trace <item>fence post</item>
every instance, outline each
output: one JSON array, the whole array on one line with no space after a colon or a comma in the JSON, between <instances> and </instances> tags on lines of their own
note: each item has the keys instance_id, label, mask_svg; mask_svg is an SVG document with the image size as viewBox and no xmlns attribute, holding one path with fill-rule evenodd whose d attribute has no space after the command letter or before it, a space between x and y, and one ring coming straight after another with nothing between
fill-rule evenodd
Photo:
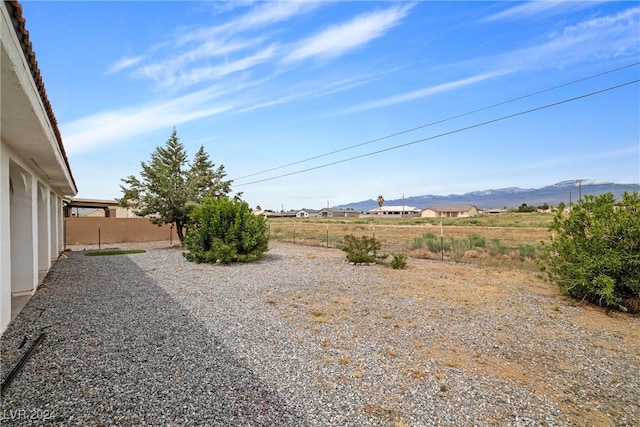
<instances>
[{"instance_id":1,"label":"fence post","mask_svg":"<svg viewBox=\"0 0 640 427\"><path fill-rule=\"evenodd\" d=\"M327 240L326 247L329 248L329 228L327 224L326 230L326 234Z\"/></svg>"},{"instance_id":2,"label":"fence post","mask_svg":"<svg viewBox=\"0 0 640 427\"><path fill-rule=\"evenodd\" d=\"M440 224L441 228L441 261L444 261L444 252L443 235L443 225L442 220Z\"/></svg>"},{"instance_id":3,"label":"fence post","mask_svg":"<svg viewBox=\"0 0 640 427\"><path fill-rule=\"evenodd\" d=\"M373 236L373 242L375 245L375 227L373 227L373 234L372 232Z\"/></svg>"},{"instance_id":4,"label":"fence post","mask_svg":"<svg viewBox=\"0 0 640 427\"><path fill-rule=\"evenodd\" d=\"M101 248L101 230L100 223L98 223L98 241L99 251Z\"/></svg>"}]
</instances>

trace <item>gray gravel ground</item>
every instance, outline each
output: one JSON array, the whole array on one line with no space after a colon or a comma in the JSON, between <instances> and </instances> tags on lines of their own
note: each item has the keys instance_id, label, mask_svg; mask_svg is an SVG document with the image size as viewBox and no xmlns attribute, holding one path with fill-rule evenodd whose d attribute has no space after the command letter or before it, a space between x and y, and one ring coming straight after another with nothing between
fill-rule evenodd
<instances>
[{"instance_id":1,"label":"gray gravel ground","mask_svg":"<svg viewBox=\"0 0 640 427\"><path fill-rule=\"evenodd\" d=\"M110 425L275 426L573 426L566 408L579 415L582 403L607 414L610 402L615 402L616 413L607 415L612 425L640 425L639 348L621 354L586 346L582 340L542 342L526 331L549 324L548 302L541 295L513 295L522 305L520 317L488 317L473 308L431 305L400 294L392 296L366 292L367 286L385 279L389 270L386 266L358 267L343 263L344 254L336 250L272 243L272 248L259 263L228 266L196 265L183 259L180 248L151 247L143 254L98 257L85 257L82 251L72 251L69 258L57 261L39 290L2 337L2 379L42 331L46 337L1 398L4 425ZM433 349L441 341L437 351L455 353L446 343L457 342L485 357L498 357L521 364L525 350L543 348L543 358L529 361L533 367L549 366L549 382L557 385L557 396L550 396L525 384L459 366L457 362L417 356L425 346ZM359 295L357 303L335 299L342 293ZM573 369L556 367L560 360L572 360ZM400 311L413 322L396 323ZM598 333L573 329L570 336ZM575 372L593 374L577 382ZM368 306L389 315L373 316ZM565 329L577 328L566 320Z\"/></svg>"}]
</instances>

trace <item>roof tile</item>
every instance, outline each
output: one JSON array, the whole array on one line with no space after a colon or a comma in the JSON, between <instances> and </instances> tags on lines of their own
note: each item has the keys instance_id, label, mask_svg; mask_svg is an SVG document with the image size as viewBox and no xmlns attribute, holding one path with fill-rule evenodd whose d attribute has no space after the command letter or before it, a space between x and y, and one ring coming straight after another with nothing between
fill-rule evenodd
<instances>
[{"instance_id":1,"label":"roof tile","mask_svg":"<svg viewBox=\"0 0 640 427\"><path fill-rule=\"evenodd\" d=\"M26 20L22 14L22 6L19 1L13 0L7 2L10 13L12 13L14 20L15 31L20 38L25 58L29 64L32 76L52 127L60 150L74 186L77 188L71 169L54 113L47 95L32 43L29 39L29 32L25 26Z\"/></svg>"}]
</instances>

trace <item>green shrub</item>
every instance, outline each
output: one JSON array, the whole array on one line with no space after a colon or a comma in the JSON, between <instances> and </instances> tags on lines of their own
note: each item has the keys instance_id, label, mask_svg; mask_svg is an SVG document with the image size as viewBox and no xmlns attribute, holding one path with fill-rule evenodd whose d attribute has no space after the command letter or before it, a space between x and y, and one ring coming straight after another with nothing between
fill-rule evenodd
<instances>
[{"instance_id":1,"label":"green shrub","mask_svg":"<svg viewBox=\"0 0 640 427\"><path fill-rule=\"evenodd\" d=\"M535 246L528 244L523 244L518 247L520 257L530 259L535 259L536 257L536 253L537 251Z\"/></svg>"},{"instance_id":2,"label":"green shrub","mask_svg":"<svg viewBox=\"0 0 640 427\"><path fill-rule=\"evenodd\" d=\"M468 236L468 238L470 245L470 249L479 248L485 248L486 246L486 238L477 234L473 234Z\"/></svg>"},{"instance_id":3,"label":"green shrub","mask_svg":"<svg viewBox=\"0 0 640 427\"><path fill-rule=\"evenodd\" d=\"M386 255L377 255L382 245L372 237L365 236L357 237L353 235L346 235L343 240L343 243L340 249L346 252L347 261L355 263L369 263L376 262L377 260L386 258Z\"/></svg>"},{"instance_id":4,"label":"green shrub","mask_svg":"<svg viewBox=\"0 0 640 427\"><path fill-rule=\"evenodd\" d=\"M443 247L443 241L434 235L430 236L425 242L427 247L429 251L438 253L442 251Z\"/></svg>"},{"instance_id":5,"label":"green shrub","mask_svg":"<svg viewBox=\"0 0 640 427\"><path fill-rule=\"evenodd\" d=\"M218 198L208 197L203 200L200 206L194 209L190 216L191 224L183 242L188 251L183 254L188 261L211 263L219 262L227 264L234 262L251 262L260 259L268 248L268 227L265 217L254 215L246 202L236 199L232 199L225 196Z\"/></svg>"},{"instance_id":6,"label":"green shrub","mask_svg":"<svg viewBox=\"0 0 640 427\"><path fill-rule=\"evenodd\" d=\"M439 236L437 236L433 233L428 233L424 235L425 243L429 251L433 252L438 253L442 252L443 247L445 251L449 251L453 249L455 244L455 239L448 237L445 239L443 239Z\"/></svg>"},{"instance_id":7,"label":"green shrub","mask_svg":"<svg viewBox=\"0 0 640 427\"><path fill-rule=\"evenodd\" d=\"M557 284L561 292L578 300L586 299L603 306L625 310L634 307L640 297L640 195L636 192L630 194L625 192L620 202L616 202L614 195L609 193L598 196L587 196L571 209L567 218L560 211L555 217L550 229L557 234L545 251L543 261L547 275L551 281Z\"/></svg>"},{"instance_id":8,"label":"green shrub","mask_svg":"<svg viewBox=\"0 0 640 427\"><path fill-rule=\"evenodd\" d=\"M491 254L505 255L508 251L508 248L497 238L493 238L489 243L488 248Z\"/></svg>"},{"instance_id":9,"label":"green shrub","mask_svg":"<svg viewBox=\"0 0 640 427\"><path fill-rule=\"evenodd\" d=\"M411 244L412 249L421 249L424 245L424 241L422 237L416 237L413 239L412 246Z\"/></svg>"},{"instance_id":10,"label":"green shrub","mask_svg":"<svg viewBox=\"0 0 640 427\"><path fill-rule=\"evenodd\" d=\"M395 255L394 253L391 263L391 265L393 269L402 269L406 268L407 264L407 257L405 253L396 253Z\"/></svg>"}]
</instances>

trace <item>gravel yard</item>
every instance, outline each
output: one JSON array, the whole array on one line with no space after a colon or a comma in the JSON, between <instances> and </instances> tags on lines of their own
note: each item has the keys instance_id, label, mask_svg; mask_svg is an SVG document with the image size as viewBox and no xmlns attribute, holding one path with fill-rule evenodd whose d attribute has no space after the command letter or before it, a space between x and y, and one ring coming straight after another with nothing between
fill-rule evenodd
<instances>
[{"instance_id":1,"label":"gravel yard","mask_svg":"<svg viewBox=\"0 0 640 427\"><path fill-rule=\"evenodd\" d=\"M192 264L183 259L180 248L149 246L144 254L90 257L77 250L55 264L41 287L2 336L2 379L42 331L47 335L2 396L3 423L10 425L203 425L380 426L640 426L640 317L616 313L609 315L597 308L571 304L533 273L411 259L407 270L394 270L385 265L355 266L344 263L343 251L273 242L270 251L259 263L229 266Z\"/></svg>"}]
</instances>

